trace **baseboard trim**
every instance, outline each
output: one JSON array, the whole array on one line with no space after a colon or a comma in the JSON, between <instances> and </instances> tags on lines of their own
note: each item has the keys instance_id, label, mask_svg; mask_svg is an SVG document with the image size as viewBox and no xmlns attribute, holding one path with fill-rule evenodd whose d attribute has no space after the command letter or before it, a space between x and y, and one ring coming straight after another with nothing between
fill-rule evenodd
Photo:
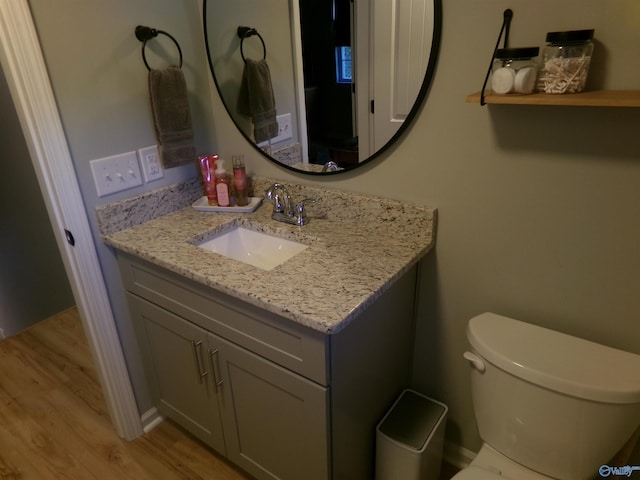
<instances>
[{"instance_id":1,"label":"baseboard trim","mask_svg":"<svg viewBox=\"0 0 640 480\"><path fill-rule=\"evenodd\" d=\"M476 453L451 442L446 441L444 445L443 456L443 460L456 468L463 469L469 466L469 465L475 457ZM141 420L143 428L145 434L148 433L161 423L165 419L156 408L152 407L141 416Z\"/></svg>"},{"instance_id":2,"label":"baseboard trim","mask_svg":"<svg viewBox=\"0 0 640 480\"><path fill-rule=\"evenodd\" d=\"M451 442L445 442L443 456L444 461L460 469L467 468L476 455L477 454L471 451Z\"/></svg>"},{"instance_id":3,"label":"baseboard trim","mask_svg":"<svg viewBox=\"0 0 640 480\"><path fill-rule=\"evenodd\" d=\"M141 416L141 420L143 428L144 434L148 433L152 430L164 420L164 418L155 407L148 410Z\"/></svg>"}]
</instances>

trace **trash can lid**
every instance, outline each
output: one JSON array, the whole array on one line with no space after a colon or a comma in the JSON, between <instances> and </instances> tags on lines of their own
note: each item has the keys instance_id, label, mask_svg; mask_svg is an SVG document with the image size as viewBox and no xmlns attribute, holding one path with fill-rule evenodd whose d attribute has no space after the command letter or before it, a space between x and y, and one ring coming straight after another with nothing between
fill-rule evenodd
<instances>
[{"instance_id":1,"label":"trash can lid","mask_svg":"<svg viewBox=\"0 0 640 480\"><path fill-rule=\"evenodd\" d=\"M419 394L410 390L405 390L392 407L380 424L378 428L381 433L398 442L420 451L433 431L438 425L441 418L446 412L446 407Z\"/></svg>"}]
</instances>

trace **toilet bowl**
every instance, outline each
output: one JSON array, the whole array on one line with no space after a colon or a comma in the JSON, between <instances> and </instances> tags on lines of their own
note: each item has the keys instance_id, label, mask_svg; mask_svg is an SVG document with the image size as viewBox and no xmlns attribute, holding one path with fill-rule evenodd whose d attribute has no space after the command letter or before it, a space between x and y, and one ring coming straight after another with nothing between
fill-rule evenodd
<instances>
[{"instance_id":1,"label":"toilet bowl","mask_svg":"<svg viewBox=\"0 0 640 480\"><path fill-rule=\"evenodd\" d=\"M466 333L472 349L463 355L470 362L472 399L479 432L484 444L471 465L456 475L454 480L544 480L552 478L563 480L586 480L597 476L599 467L609 461L624 444L640 424L640 356L491 313L486 313L470 319Z\"/></svg>"},{"instance_id":2,"label":"toilet bowl","mask_svg":"<svg viewBox=\"0 0 640 480\"><path fill-rule=\"evenodd\" d=\"M485 443L469 467L463 470L454 477L455 480L497 480L498 477L501 480L549 480L552 478L532 470L512 460L501 454Z\"/></svg>"}]
</instances>

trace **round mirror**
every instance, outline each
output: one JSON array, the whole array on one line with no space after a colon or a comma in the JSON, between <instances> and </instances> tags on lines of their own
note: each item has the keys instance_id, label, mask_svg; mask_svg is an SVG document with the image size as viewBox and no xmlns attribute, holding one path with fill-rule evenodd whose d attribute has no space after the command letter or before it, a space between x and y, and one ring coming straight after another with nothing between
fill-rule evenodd
<instances>
[{"instance_id":1,"label":"round mirror","mask_svg":"<svg viewBox=\"0 0 640 480\"><path fill-rule=\"evenodd\" d=\"M311 174L338 173L357 167L377 156L400 137L415 115L426 95L435 69L441 32L441 0L377 0L362 2L347 0L240 0L212 3L209 9L203 0L203 27L210 68L217 89L228 113L246 139L269 159L287 168Z\"/></svg>"}]
</instances>

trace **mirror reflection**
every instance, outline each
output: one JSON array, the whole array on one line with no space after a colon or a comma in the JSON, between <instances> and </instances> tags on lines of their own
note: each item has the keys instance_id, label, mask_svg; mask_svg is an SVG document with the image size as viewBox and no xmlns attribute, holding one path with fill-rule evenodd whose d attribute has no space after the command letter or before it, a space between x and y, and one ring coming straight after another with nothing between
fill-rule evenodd
<instances>
[{"instance_id":1,"label":"mirror reflection","mask_svg":"<svg viewBox=\"0 0 640 480\"><path fill-rule=\"evenodd\" d=\"M360 165L391 145L408 125L426 93L435 65L440 33L440 0L413 0L354 2L347 0L237 0L233 2L213 2L204 0L204 27L213 78L229 115L245 137L271 159L289 168L312 173L343 171Z\"/></svg>"}]
</instances>

